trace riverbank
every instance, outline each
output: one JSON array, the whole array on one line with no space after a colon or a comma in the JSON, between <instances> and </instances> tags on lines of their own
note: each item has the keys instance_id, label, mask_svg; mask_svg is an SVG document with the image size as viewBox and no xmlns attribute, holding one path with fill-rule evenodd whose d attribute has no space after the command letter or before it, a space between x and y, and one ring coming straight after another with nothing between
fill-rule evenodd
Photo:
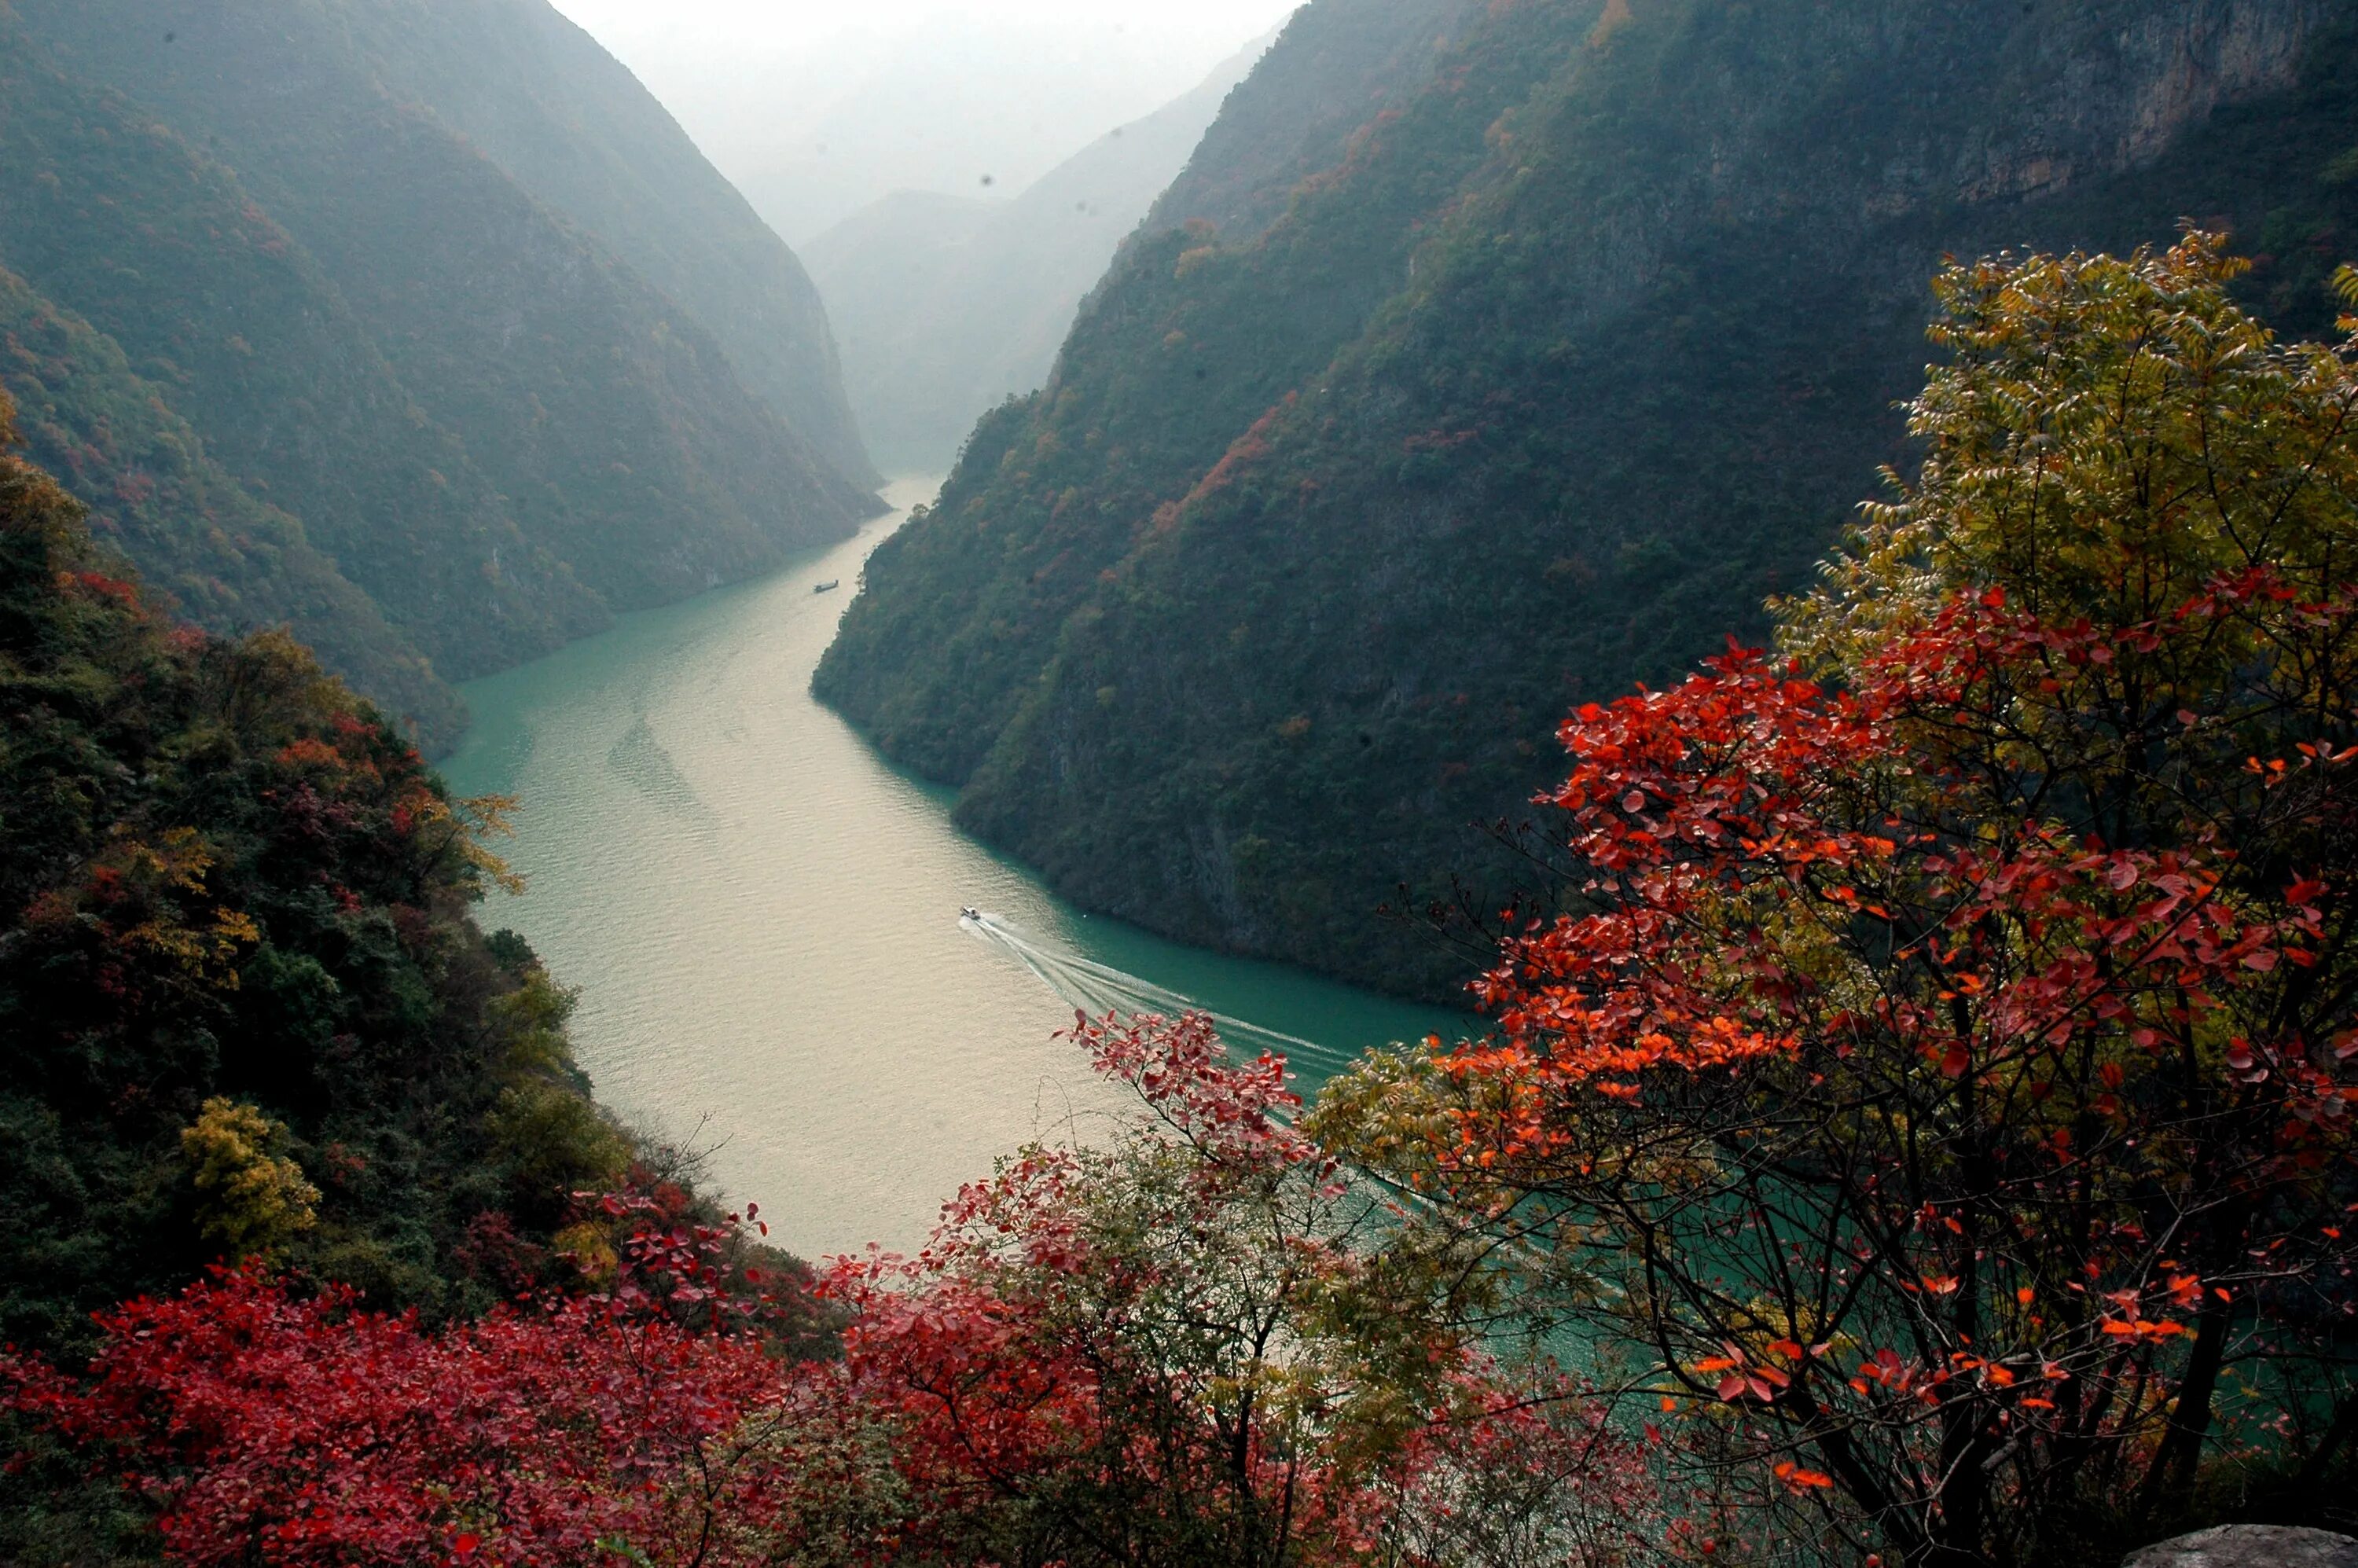
<instances>
[{"instance_id":1,"label":"riverbank","mask_svg":"<svg viewBox=\"0 0 2358 1568\"><path fill-rule=\"evenodd\" d=\"M616 629L465 688L477 722L443 771L459 792L522 796L510 858L531 884L525 896L485 907L484 924L519 929L582 998L573 1033L602 1101L649 1130L711 1150L710 1176L732 1195L758 1200L783 1244L805 1255L920 1242L941 1201L1021 1141L1114 1113L1120 1106L1055 1033L1071 1022L1071 1007L1004 950L959 929L960 906L982 907L1046 942L1253 1023L1347 1054L1455 1022L1289 968L1194 950L1070 908L1017 864L955 829L940 792L897 773L808 693L809 673L832 636L865 557L933 487L903 480L887 491L896 509L841 545L798 558L774 576L626 618Z\"/></svg>"}]
</instances>

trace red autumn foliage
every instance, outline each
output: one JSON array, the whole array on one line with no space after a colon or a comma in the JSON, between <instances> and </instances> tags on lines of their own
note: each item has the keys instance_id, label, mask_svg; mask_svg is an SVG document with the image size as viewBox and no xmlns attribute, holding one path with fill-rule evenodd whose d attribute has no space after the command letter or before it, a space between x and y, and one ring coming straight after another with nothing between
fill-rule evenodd
<instances>
[{"instance_id":1,"label":"red autumn foliage","mask_svg":"<svg viewBox=\"0 0 2358 1568\"><path fill-rule=\"evenodd\" d=\"M1647 1235L1652 1280L1639 1330L1670 1363L1669 1402L1704 1422L1704 1448L1756 1454L1790 1494L1841 1487L1874 1532L1912 1558L1986 1536L2000 1499L2098 1480L2154 1505L2190 1478L2231 1359L2349 1316L2353 1254L2334 1219L2352 1200L2353 1033L2341 989L2316 983L2341 957L2339 881L2208 825L2175 839L2121 848L2053 820L1972 810L1974 750L1927 741L2052 665L2101 671L2118 639L2011 612L1997 593L1961 598L1838 692L1740 649L1674 688L1581 711L1563 730L1577 765L1550 803L1565 811L1587 909L1512 939L1477 989L1499 1033L1441 1059L1467 1102L1436 1170L1439 1191L1488 1213L1501 1186L1607 1219L1588 1238L1617 1249ZM2250 795L2212 816L2293 820L2302 843L2347 830L2358 748L2321 739L2244 770ZM2216 584L2176 625L2276 591L2268 576Z\"/></svg>"},{"instance_id":2,"label":"red autumn foliage","mask_svg":"<svg viewBox=\"0 0 2358 1568\"><path fill-rule=\"evenodd\" d=\"M1163 1130L1115 1154L1035 1150L963 1190L918 1259L839 1260L825 1288L856 1309L841 1373L858 1408L892 1412L902 1477L918 1501L907 1540L949 1561L1438 1563L1483 1530L1521 1530L1565 1561L1604 1561L1632 1548L1646 1505L1642 1457L1601 1422L1597 1403L1557 1377L1505 1375L1433 1297L1433 1280L1386 1278L1368 1229L1393 1226L1391 1205L1354 1190L1326 1152L1283 1120L1298 1105L1276 1056L1231 1066L1207 1017L1078 1022L1098 1070L1137 1089ZM1380 1320L1346 1332L1321 1314L1354 1299ZM1461 1505L1518 1491L1512 1514ZM1015 1532L989 1499L1022 1505Z\"/></svg>"},{"instance_id":3,"label":"red autumn foliage","mask_svg":"<svg viewBox=\"0 0 2358 1568\"><path fill-rule=\"evenodd\" d=\"M1433 1112L1403 1170L1459 1225L1558 1247L1557 1276L1598 1279L1566 1307L1660 1361L1632 1391L1685 1416L1679 1441L1714 1487L1732 1485L1829 1550L1885 1549L1909 1562L2009 1560L2104 1518L2147 1531L2181 1505L2205 1462L2315 1480L2358 1430L2358 1396L2342 1335L2358 1304L2344 1215L2358 1206L2358 1035L2347 886L2358 871L2358 599L2346 543L2358 520L2358 348L2278 347L2227 297L2234 265L2197 234L2168 256L1984 262L1943 278L1959 365L1936 373L1915 422L1935 443L1920 486L1878 513L1818 597L1788 608L1788 634L1811 663L1734 648L1678 686L1581 709L1561 730L1574 771L1543 802L1562 812L1567 912L1510 937L1477 990L1498 1033L1409 1065Z\"/></svg>"},{"instance_id":4,"label":"red autumn foliage","mask_svg":"<svg viewBox=\"0 0 2358 1568\"><path fill-rule=\"evenodd\" d=\"M720 1549L718 1531L759 1530L798 1497L791 1448L763 1418L792 1397L773 1351L802 1326L792 1298L771 1299L765 1280L731 1264L736 1228L694 1221L683 1193L661 1190L602 1196L588 1212L616 1235L612 1264L574 1294L525 1298L479 1321L429 1330L416 1314L371 1312L344 1286L305 1292L249 1267L227 1268L170 1300L142 1299L100 1317L104 1344L82 1379L24 1358L5 1362L15 1409L79 1447L94 1467L159 1505L158 1530L172 1559L191 1563L582 1563L623 1541L658 1562L741 1561Z\"/></svg>"},{"instance_id":5,"label":"red autumn foliage","mask_svg":"<svg viewBox=\"0 0 2358 1568\"><path fill-rule=\"evenodd\" d=\"M600 1540L630 1540L659 1561L690 1561L717 1509L758 1509L759 1495L714 1495L709 1484L747 1412L775 1393L775 1372L754 1338L701 1332L584 1299L544 1312L503 1311L481 1322L428 1334L414 1317L368 1314L341 1289L297 1300L280 1283L233 1271L169 1301L139 1301L102 1320L109 1336L88 1388L51 1376L30 1376L16 1400L99 1456L119 1457L126 1480L163 1501L160 1529L172 1558L190 1563L402 1563L482 1560L547 1563L591 1561ZM748 1467L724 1473L749 1490L763 1477Z\"/></svg>"},{"instance_id":6,"label":"red autumn foliage","mask_svg":"<svg viewBox=\"0 0 2358 1568\"><path fill-rule=\"evenodd\" d=\"M248 1271L227 1270L172 1300L137 1302L104 1317L105 1343L85 1379L16 1362L12 1404L156 1503L168 1554L186 1563L579 1563L605 1556L665 1563L1277 1562L1412 1563L1452 1560L1472 1540L1508 1536L1567 1561L1617 1561L1644 1507L1642 1460L1581 1390L1557 1378L1508 1376L1433 1312L1348 1334L1317 1317L1354 1288L1393 1308L1430 1299L1430 1283L1381 1296L1331 1161L1276 1116L1295 1105L1274 1057L1231 1068L1206 1018L1081 1024L1099 1069L1136 1087L1160 1122L1113 1152L1032 1150L962 1192L919 1258L838 1260L821 1292L852 1314L838 1358L781 1357L772 1303L730 1283L730 1227L694 1224L658 1195L615 1195L590 1208L619 1243L579 1293L520 1302L481 1321L430 1330L415 1316L373 1314L339 1287L307 1294Z\"/></svg>"}]
</instances>

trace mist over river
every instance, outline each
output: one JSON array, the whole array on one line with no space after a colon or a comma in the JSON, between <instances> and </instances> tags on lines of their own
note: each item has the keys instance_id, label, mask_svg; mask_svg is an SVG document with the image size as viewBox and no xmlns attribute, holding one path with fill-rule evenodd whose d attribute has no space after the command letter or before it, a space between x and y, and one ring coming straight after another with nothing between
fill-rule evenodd
<instances>
[{"instance_id":1,"label":"mist over river","mask_svg":"<svg viewBox=\"0 0 2358 1568\"><path fill-rule=\"evenodd\" d=\"M514 794L524 801L506 855L530 883L522 898L494 894L480 918L521 931L580 998L574 1039L602 1101L646 1130L712 1150L709 1174L732 1200L756 1199L782 1243L806 1256L920 1242L944 1198L1026 1139L1087 1129L1125 1107L1055 1034L1073 1010L1016 952L958 920L960 906L975 905L1033 946L1178 992L1221 1013L1318 1044L1294 1057L1306 1093L1332 1063L1369 1045L1453 1027L1454 1020L1282 968L1192 950L1070 909L1022 870L951 827L946 794L898 773L808 693L809 677L856 587L862 559L935 485L904 480L886 492L897 509L846 542L759 580L626 618L615 630L464 688L476 722L443 771L459 794Z\"/></svg>"}]
</instances>

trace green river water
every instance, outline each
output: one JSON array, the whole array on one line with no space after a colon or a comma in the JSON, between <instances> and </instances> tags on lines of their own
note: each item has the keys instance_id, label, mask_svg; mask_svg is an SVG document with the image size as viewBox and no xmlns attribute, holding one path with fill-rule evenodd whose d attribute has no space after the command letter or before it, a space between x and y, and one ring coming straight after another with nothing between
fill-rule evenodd
<instances>
[{"instance_id":1,"label":"green river water","mask_svg":"<svg viewBox=\"0 0 2358 1568\"><path fill-rule=\"evenodd\" d=\"M524 802L507 856L530 883L521 899L493 895L483 922L519 929L581 999L574 1037L601 1098L640 1127L710 1150L709 1174L733 1200L756 1199L781 1242L806 1256L920 1243L942 1201L1024 1140L1079 1134L1124 1106L1054 1033L1071 1022L1072 1006L1021 954L1024 944L1049 975L1126 976L1322 1048L1293 1056L1306 1093L1332 1063L1368 1046L1461 1025L1450 1013L1404 1005L1292 969L1191 949L1065 905L1025 871L952 827L944 794L895 772L808 693L809 676L855 588L864 556L906 516L900 510L769 578L625 619L615 630L465 688L476 723L444 771L460 794L516 794ZM925 498L932 485L904 481L886 493L900 507ZM982 928L958 919L965 904L990 916Z\"/></svg>"}]
</instances>

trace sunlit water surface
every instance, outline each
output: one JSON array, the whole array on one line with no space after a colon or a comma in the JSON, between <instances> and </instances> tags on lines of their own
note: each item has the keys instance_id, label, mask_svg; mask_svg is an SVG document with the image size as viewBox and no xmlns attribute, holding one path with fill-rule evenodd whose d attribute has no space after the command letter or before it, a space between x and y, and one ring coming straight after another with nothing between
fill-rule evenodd
<instances>
[{"instance_id":1,"label":"sunlit water surface","mask_svg":"<svg viewBox=\"0 0 2358 1568\"><path fill-rule=\"evenodd\" d=\"M946 1197L1027 1139L1083 1134L1124 1106L1054 1033L1071 1021L1072 1008L1008 946L957 918L971 904L1044 952L1062 950L1324 1048L1296 1054L1305 1088L1342 1055L1458 1022L1285 968L1192 950L1070 909L1017 866L952 827L944 794L895 773L807 691L810 676L856 586L861 561L906 515L898 509L850 540L761 580L628 618L613 631L465 688L476 720L466 745L443 768L460 794L515 794L525 802L507 854L530 890L485 908L486 924L517 928L581 996L574 1038L602 1099L640 1127L710 1151L709 1173L733 1199L757 1199L781 1241L806 1256L919 1243ZM930 482L902 481L886 493L902 509L931 494Z\"/></svg>"}]
</instances>

